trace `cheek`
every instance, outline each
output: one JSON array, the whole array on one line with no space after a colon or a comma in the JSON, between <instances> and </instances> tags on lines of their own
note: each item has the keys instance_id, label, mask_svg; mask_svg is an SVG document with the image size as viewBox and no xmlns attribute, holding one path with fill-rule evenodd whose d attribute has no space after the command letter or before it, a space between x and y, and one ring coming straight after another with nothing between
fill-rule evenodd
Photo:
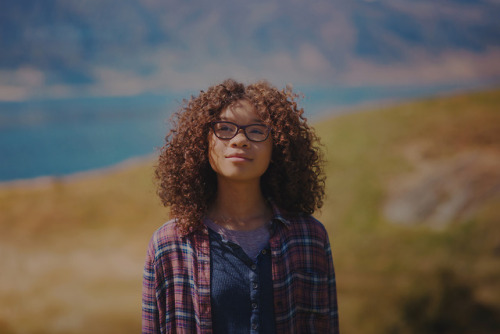
<instances>
[{"instance_id":1,"label":"cheek","mask_svg":"<svg viewBox=\"0 0 500 334\"><path fill-rule=\"evenodd\" d=\"M217 162L222 153L222 149L220 146L220 140L219 142L216 138L215 139L213 134L210 134L208 140L208 154L209 162L213 170L216 164L217 166Z\"/></svg>"},{"instance_id":2,"label":"cheek","mask_svg":"<svg viewBox=\"0 0 500 334\"><path fill-rule=\"evenodd\" d=\"M268 140L267 146L268 144L267 149L268 147L269 157L273 156L272 155L272 153L274 149L273 141L270 137Z\"/></svg>"},{"instance_id":3,"label":"cheek","mask_svg":"<svg viewBox=\"0 0 500 334\"><path fill-rule=\"evenodd\" d=\"M270 163L272 158L272 154L273 148L272 142L269 142L264 148L263 150L265 158L265 159L267 166L265 167L268 167Z\"/></svg>"}]
</instances>

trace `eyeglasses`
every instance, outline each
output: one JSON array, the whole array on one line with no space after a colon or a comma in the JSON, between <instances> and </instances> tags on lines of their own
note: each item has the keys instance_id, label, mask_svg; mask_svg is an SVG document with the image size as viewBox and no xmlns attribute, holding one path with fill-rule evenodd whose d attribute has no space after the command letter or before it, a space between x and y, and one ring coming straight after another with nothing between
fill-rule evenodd
<instances>
[{"instance_id":1,"label":"eyeglasses","mask_svg":"<svg viewBox=\"0 0 500 334\"><path fill-rule=\"evenodd\" d=\"M265 141L268 137L270 132L270 128L266 125L262 124L253 124L242 126L236 124L232 122L226 121L216 121L211 123L211 125L215 135L220 139L227 140L234 138L236 136L240 129L242 129L247 139L254 142L260 142Z\"/></svg>"}]
</instances>

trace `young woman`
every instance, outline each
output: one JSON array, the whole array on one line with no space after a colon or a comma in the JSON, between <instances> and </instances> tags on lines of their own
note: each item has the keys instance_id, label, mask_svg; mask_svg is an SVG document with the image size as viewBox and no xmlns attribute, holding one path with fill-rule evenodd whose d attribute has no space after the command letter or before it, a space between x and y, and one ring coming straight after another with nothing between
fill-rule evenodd
<instances>
[{"instance_id":1,"label":"young woman","mask_svg":"<svg viewBox=\"0 0 500 334\"><path fill-rule=\"evenodd\" d=\"M288 90L280 91L266 82L260 82L246 86L233 80L227 80L191 98L175 116L175 121L160 155L156 173L158 192L163 204L169 207L172 219L157 230L150 241L144 272L142 309L143 333L339 333L335 277L328 235L322 224L310 215L321 206L324 193L323 163L315 135L302 116L303 110L297 107L295 94Z\"/></svg>"}]
</instances>

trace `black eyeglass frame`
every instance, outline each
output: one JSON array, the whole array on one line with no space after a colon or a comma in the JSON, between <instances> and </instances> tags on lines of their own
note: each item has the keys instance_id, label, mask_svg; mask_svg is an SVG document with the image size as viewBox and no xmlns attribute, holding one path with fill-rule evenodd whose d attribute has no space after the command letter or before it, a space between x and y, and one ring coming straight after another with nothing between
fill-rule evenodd
<instances>
[{"instance_id":1,"label":"black eyeglass frame","mask_svg":"<svg viewBox=\"0 0 500 334\"><path fill-rule=\"evenodd\" d=\"M253 142L262 142L268 139L269 135L271 131L271 128L267 125L259 123L250 124L241 126L233 122L227 121L212 121L211 124L212 131L213 131L216 137L222 140L229 140L233 138L239 133L240 129L243 130L245 137L249 140ZM236 131L233 136L229 137L220 137L217 133L216 129L215 128L216 124L220 124L221 123L227 123L235 126L237 130ZM246 131L247 127L258 126L265 127L266 131L266 134L264 139L260 140L256 140L249 138L249 136Z\"/></svg>"}]
</instances>

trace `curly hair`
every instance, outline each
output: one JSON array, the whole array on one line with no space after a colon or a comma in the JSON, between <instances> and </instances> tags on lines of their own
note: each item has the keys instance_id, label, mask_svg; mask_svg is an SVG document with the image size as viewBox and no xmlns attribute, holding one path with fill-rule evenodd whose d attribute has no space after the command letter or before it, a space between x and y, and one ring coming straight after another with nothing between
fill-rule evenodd
<instances>
[{"instance_id":1,"label":"curly hair","mask_svg":"<svg viewBox=\"0 0 500 334\"><path fill-rule=\"evenodd\" d=\"M170 208L171 217L176 219L177 227L186 234L200 228L202 219L217 194L217 177L210 165L208 157L208 136L211 130L211 122L217 120L222 110L240 100L245 99L254 106L262 118L262 122L270 126L273 147L271 162L261 179L261 188L264 196L271 199L279 207L289 212L305 213L310 214L322 206L325 186L325 178L323 172L323 157L319 147L319 140L313 129L308 126L302 110L297 104L298 96L288 87L280 91L264 80L247 86L228 78L220 84L212 86L198 95L183 101L182 108L172 116L172 128L165 139L165 144L161 149L155 172L158 187L157 192L163 204Z\"/></svg>"}]
</instances>

